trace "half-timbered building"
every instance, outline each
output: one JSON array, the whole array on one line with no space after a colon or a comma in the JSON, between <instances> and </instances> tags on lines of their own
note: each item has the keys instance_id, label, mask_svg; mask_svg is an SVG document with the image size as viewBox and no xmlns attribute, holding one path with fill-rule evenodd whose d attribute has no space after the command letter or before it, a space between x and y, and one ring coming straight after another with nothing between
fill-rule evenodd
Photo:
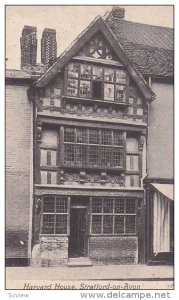
<instances>
[{"instance_id":1,"label":"half-timbered building","mask_svg":"<svg viewBox=\"0 0 179 300\"><path fill-rule=\"evenodd\" d=\"M147 157L149 120L150 109L157 98L157 90L153 90L150 79L172 84L172 62L171 56L173 47L168 51L161 43L167 44L172 38L172 30L153 26L124 21L124 10L116 7L105 19L98 17L80 34L69 48L57 58L51 66L46 69L41 76L33 70L29 71L26 79L11 78L12 73L7 73L7 89L13 90L9 95L11 112L12 98L19 103L13 96L13 91L19 83L26 98L21 98L27 105L21 104L21 109L28 113L29 131L25 127L20 128L27 140L24 144L26 157L15 152L18 163L15 169L19 175L19 165L26 170L27 182L31 182L27 194L23 197L23 189L27 190L27 186L16 176L16 188L20 193L16 192L15 208L12 212L16 215L11 218L11 207L13 197L11 189L14 176L10 166L6 173L9 177L7 199L7 247L7 258L27 258L32 265L51 266L82 264L86 265L117 264L133 264L144 263L151 258L148 249L147 237L151 234L151 223L147 221L146 204L146 194L142 180L147 177L148 171ZM9 154L7 162L11 160L13 144L12 137L14 130L8 119L7 129L10 129L9 143L7 147ZM15 241L17 251L13 254L9 232ZM15 135L16 142L22 140L22 136ZM25 214L18 214L18 209L23 211L26 204ZM157 73L164 67L163 75ZM18 229L13 230L13 219L15 228L18 223ZM154 36L159 37L154 45ZM22 112L22 121L27 118ZM134 36L131 31L137 31ZM151 35L149 40L146 35ZM24 79L27 87L24 87Z\"/></svg>"}]
</instances>

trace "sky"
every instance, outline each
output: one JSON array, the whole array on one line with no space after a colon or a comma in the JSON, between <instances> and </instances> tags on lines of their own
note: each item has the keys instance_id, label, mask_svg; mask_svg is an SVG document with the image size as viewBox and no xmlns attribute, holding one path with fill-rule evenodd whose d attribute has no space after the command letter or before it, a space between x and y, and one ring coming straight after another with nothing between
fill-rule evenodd
<instances>
[{"instance_id":1,"label":"sky","mask_svg":"<svg viewBox=\"0 0 179 300\"><path fill-rule=\"evenodd\" d=\"M6 68L10 69L20 69L20 39L22 30L24 25L28 25L37 27L38 50L37 53L37 63L40 63L40 43L42 32L44 28L54 28L57 32L57 55L59 56L71 43L93 20L98 15L104 16L107 11L112 9L112 6L107 5L97 6L92 5L82 6L78 5L74 6L54 5L56 6L27 6L23 5L17 6L10 6L6 6L6 58L8 59L6 63ZM120 6L125 8L125 20L153 25L169 27L173 27L173 6L159 5L154 6L150 5L141 6L141 5L136 6L130 5L132 6Z\"/></svg>"}]
</instances>

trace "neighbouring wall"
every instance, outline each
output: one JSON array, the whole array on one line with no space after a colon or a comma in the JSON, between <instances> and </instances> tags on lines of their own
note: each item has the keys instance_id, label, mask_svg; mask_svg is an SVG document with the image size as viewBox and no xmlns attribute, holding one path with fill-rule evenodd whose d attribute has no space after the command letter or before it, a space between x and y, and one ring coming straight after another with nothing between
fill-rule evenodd
<instances>
[{"instance_id":1,"label":"neighbouring wall","mask_svg":"<svg viewBox=\"0 0 179 300\"><path fill-rule=\"evenodd\" d=\"M165 83L158 80L153 80L152 89L156 95L156 99L150 104L149 113L148 141L148 163L147 161L148 177L151 178L162 178L173 179L173 147L174 149L173 140L173 92L173 84L169 83Z\"/></svg>"},{"instance_id":2,"label":"neighbouring wall","mask_svg":"<svg viewBox=\"0 0 179 300\"><path fill-rule=\"evenodd\" d=\"M33 165L32 156L33 146L32 142L33 140L32 115L33 113L32 106L27 97L27 85L13 84L6 86L6 258L28 258L30 255L31 223L32 191L32 163Z\"/></svg>"}]
</instances>

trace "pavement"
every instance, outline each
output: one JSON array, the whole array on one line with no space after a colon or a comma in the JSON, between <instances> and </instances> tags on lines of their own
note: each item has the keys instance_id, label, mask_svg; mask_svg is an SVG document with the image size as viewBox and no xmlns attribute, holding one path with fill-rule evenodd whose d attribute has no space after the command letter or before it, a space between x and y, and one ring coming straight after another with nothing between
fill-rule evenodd
<instances>
[{"instance_id":1,"label":"pavement","mask_svg":"<svg viewBox=\"0 0 179 300\"><path fill-rule=\"evenodd\" d=\"M141 280L139 281L156 280L173 281L174 274L174 270L173 266L157 266L135 265L112 265L108 266L99 266L77 267L39 267L6 267L6 280L58 280L62 281L85 280L129 280L133 281Z\"/></svg>"}]
</instances>

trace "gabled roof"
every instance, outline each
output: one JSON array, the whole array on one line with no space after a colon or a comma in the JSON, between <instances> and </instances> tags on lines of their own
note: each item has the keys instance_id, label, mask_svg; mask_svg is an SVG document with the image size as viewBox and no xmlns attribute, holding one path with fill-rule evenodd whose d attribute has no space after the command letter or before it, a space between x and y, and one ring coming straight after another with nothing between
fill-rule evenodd
<instances>
[{"instance_id":1,"label":"gabled roof","mask_svg":"<svg viewBox=\"0 0 179 300\"><path fill-rule=\"evenodd\" d=\"M37 87L42 87L49 83L52 78L71 60L88 41L95 33L100 31L106 39L115 53L119 59L127 68L130 75L139 88L145 99L149 101L153 100L154 94L142 76L135 67L126 54L121 44L117 41L115 37L102 18L102 17L98 16L77 38L73 43L66 51L62 53L54 64L33 84Z\"/></svg>"},{"instance_id":2,"label":"gabled roof","mask_svg":"<svg viewBox=\"0 0 179 300\"><path fill-rule=\"evenodd\" d=\"M115 36L116 40L122 45L128 56L133 63L139 71L143 74L153 75L160 76L173 76L173 41L174 33L172 28L163 27L144 24L136 23L128 21L110 16L106 20L107 24Z\"/></svg>"}]
</instances>

